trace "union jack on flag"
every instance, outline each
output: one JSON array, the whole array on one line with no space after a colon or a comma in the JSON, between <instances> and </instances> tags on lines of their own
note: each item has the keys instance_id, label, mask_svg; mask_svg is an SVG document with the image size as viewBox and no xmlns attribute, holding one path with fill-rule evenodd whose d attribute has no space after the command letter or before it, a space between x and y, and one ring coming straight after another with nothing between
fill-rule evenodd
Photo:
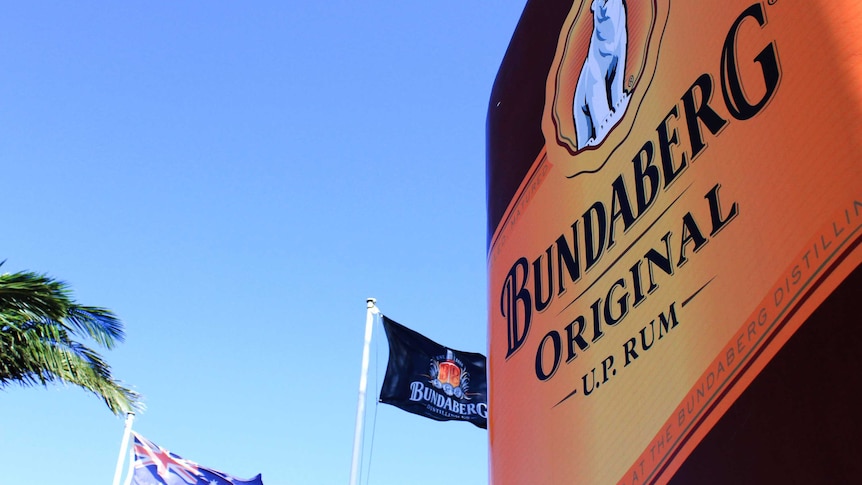
<instances>
[{"instance_id":1,"label":"union jack on flag","mask_svg":"<svg viewBox=\"0 0 862 485\"><path fill-rule=\"evenodd\" d=\"M236 478L219 471L207 468L185 459L161 447L133 432L134 436L133 444L135 457L134 470L131 484L136 485L263 485L260 474L249 480Z\"/></svg>"}]
</instances>

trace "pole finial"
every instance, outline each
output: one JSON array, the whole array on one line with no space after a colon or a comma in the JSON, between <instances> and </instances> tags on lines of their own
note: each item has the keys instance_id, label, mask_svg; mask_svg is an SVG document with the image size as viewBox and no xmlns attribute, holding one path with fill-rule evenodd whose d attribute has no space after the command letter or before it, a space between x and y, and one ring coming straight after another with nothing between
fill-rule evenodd
<instances>
[{"instance_id":1,"label":"pole finial","mask_svg":"<svg viewBox=\"0 0 862 485\"><path fill-rule=\"evenodd\" d=\"M376 299L374 298L367 298L367 308L370 308L374 307L376 303Z\"/></svg>"}]
</instances>

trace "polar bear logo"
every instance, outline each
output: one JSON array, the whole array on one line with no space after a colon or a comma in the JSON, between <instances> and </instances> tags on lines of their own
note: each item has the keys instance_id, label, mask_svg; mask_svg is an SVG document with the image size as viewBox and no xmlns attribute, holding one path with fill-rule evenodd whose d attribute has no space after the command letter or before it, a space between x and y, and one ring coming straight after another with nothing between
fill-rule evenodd
<instances>
[{"instance_id":1,"label":"polar bear logo","mask_svg":"<svg viewBox=\"0 0 862 485\"><path fill-rule=\"evenodd\" d=\"M593 15L593 28L587 54L576 85L573 112L575 124L578 150L583 148L600 144L614 125L619 121L628 106L629 94L623 90L627 47L626 5L624 0L593 0L590 9Z\"/></svg>"}]
</instances>

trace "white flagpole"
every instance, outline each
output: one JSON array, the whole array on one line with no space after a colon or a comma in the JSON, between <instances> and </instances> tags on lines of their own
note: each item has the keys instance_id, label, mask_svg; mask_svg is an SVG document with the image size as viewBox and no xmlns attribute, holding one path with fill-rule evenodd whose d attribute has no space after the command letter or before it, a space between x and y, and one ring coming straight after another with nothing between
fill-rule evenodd
<instances>
[{"instance_id":1,"label":"white flagpole","mask_svg":"<svg viewBox=\"0 0 862 485\"><path fill-rule=\"evenodd\" d=\"M133 422L135 414L132 412L127 412L126 417L123 437L122 440L113 480L113 485L119 485L122 472L124 458L127 450Z\"/></svg>"},{"instance_id":2,"label":"white flagpole","mask_svg":"<svg viewBox=\"0 0 862 485\"><path fill-rule=\"evenodd\" d=\"M134 473L134 450L129 449L129 464L125 481L124 480L124 485L131 485Z\"/></svg>"},{"instance_id":3,"label":"white flagpole","mask_svg":"<svg viewBox=\"0 0 862 485\"><path fill-rule=\"evenodd\" d=\"M356 423L353 450L352 466L350 480L350 485L356 485L358 478L358 472L361 459L361 454L363 431L363 422L366 397L367 379L367 374L369 363L369 353L374 317L380 311L375 307L376 300L373 298L367 298L367 309L365 335L362 362L358 401Z\"/></svg>"}]
</instances>

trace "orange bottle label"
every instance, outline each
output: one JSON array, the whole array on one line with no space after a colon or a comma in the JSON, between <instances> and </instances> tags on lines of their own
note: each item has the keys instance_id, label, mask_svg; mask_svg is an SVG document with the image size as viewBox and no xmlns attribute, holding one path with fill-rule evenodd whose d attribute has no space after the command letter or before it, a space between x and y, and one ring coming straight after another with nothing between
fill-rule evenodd
<instances>
[{"instance_id":1,"label":"orange bottle label","mask_svg":"<svg viewBox=\"0 0 862 485\"><path fill-rule=\"evenodd\" d=\"M577 0L563 23L546 83L541 131L545 141L492 233L489 246L489 354L491 478L495 485L578 483L665 483L700 440L814 310L862 260L862 37L862 8L854 1L793 2L784 0L672 2L668 0Z\"/></svg>"}]
</instances>

